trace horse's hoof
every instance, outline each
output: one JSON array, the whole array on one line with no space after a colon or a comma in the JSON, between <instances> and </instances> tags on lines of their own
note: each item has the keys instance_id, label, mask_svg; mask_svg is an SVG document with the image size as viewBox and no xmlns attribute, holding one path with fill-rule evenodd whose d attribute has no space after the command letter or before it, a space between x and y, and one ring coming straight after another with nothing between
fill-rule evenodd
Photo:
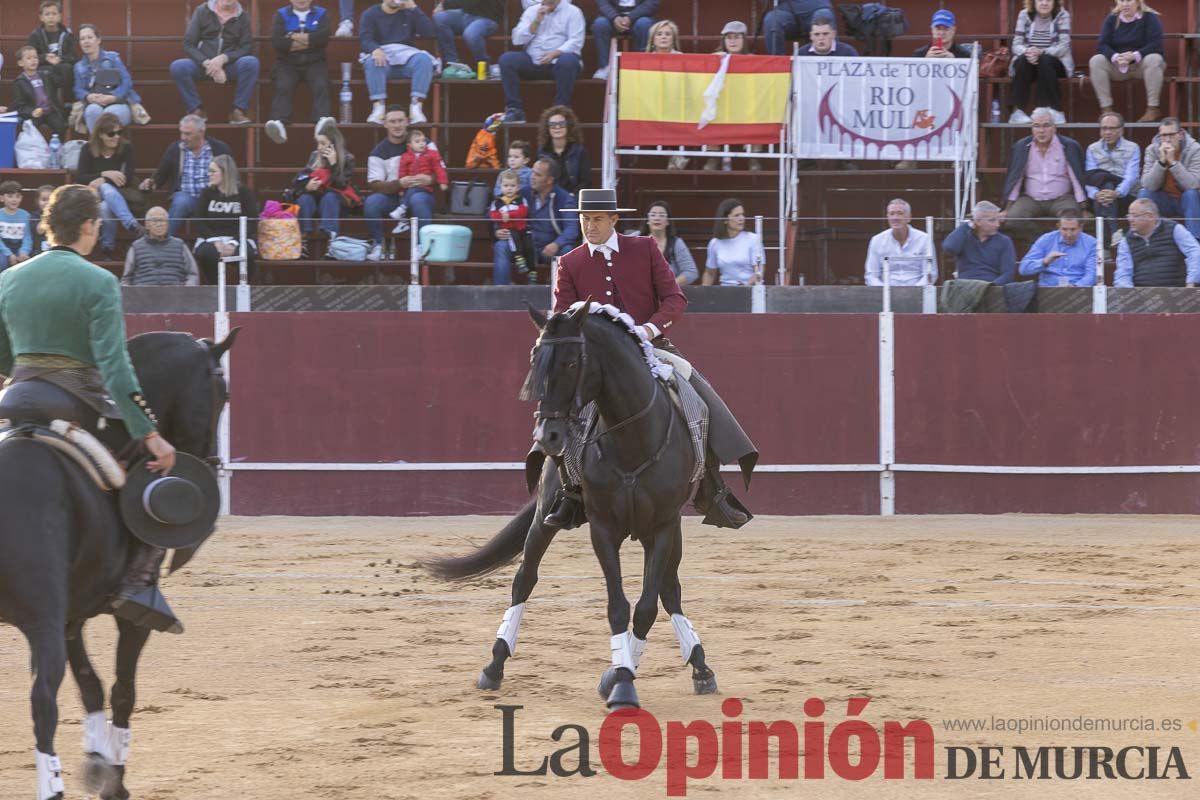
<instances>
[{"instance_id":1,"label":"horse's hoof","mask_svg":"<svg viewBox=\"0 0 1200 800\"><path fill-rule=\"evenodd\" d=\"M601 699L606 701L616 683L617 678L615 669L610 667L602 675L597 688L598 693Z\"/></svg>"},{"instance_id":2,"label":"horse's hoof","mask_svg":"<svg viewBox=\"0 0 1200 800\"><path fill-rule=\"evenodd\" d=\"M121 782L117 769L97 753L89 753L86 757L83 767L83 783L89 794L101 795L106 797L117 789Z\"/></svg>"},{"instance_id":3,"label":"horse's hoof","mask_svg":"<svg viewBox=\"0 0 1200 800\"><path fill-rule=\"evenodd\" d=\"M616 683L607 699L607 708L611 711L628 708L638 709L640 705L634 685L630 680Z\"/></svg>"},{"instance_id":4,"label":"horse's hoof","mask_svg":"<svg viewBox=\"0 0 1200 800\"><path fill-rule=\"evenodd\" d=\"M716 694L718 690L715 674L710 673L706 678L693 678L694 692L698 695Z\"/></svg>"},{"instance_id":5,"label":"horse's hoof","mask_svg":"<svg viewBox=\"0 0 1200 800\"><path fill-rule=\"evenodd\" d=\"M501 687L502 677L493 679L485 671L481 671L477 683L477 688L486 691L493 691L497 690Z\"/></svg>"}]
</instances>

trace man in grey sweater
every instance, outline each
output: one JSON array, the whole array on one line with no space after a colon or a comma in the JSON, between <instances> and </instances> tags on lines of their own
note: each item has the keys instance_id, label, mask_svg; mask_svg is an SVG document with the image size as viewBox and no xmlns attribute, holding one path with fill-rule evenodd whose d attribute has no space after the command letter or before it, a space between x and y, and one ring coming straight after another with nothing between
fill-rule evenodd
<instances>
[{"instance_id":1,"label":"man in grey sweater","mask_svg":"<svg viewBox=\"0 0 1200 800\"><path fill-rule=\"evenodd\" d=\"M145 220L146 234L134 242L127 252L121 284L126 285L183 285L194 286L199 285L199 275L196 261L184 242L168 233L169 218L166 209L157 206L148 210Z\"/></svg>"}]
</instances>

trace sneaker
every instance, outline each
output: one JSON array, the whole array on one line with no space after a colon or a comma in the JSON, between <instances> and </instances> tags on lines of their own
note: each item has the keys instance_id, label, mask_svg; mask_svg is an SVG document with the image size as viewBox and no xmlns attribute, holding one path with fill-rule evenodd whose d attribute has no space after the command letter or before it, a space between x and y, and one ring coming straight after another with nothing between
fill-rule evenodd
<instances>
[{"instance_id":1,"label":"sneaker","mask_svg":"<svg viewBox=\"0 0 1200 800\"><path fill-rule=\"evenodd\" d=\"M917 161L905 159L896 163L894 168L898 170L909 170L918 169Z\"/></svg>"},{"instance_id":2,"label":"sneaker","mask_svg":"<svg viewBox=\"0 0 1200 800\"><path fill-rule=\"evenodd\" d=\"M354 27L353 20L349 19L346 19L341 21L334 34L335 38L353 38L354 34Z\"/></svg>"},{"instance_id":3,"label":"sneaker","mask_svg":"<svg viewBox=\"0 0 1200 800\"><path fill-rule=\"evenodd\" d=\"M411 126L415 126L423 124L427 122L427 118L424 114L421 101L414 101L410 104L409 111L409 122Z\"/></svg>"},{"instance_id":4,"label":"sneaker","mask_svg":"<svg viewBox=\"0 0 1200 800\"><path fill-rule=\"evenodd\" d=\"M382 102L375 101L372 112L365 121L370 124L382 125L386 114L386 105Z\"/></svg>"},{"instance_id":5,"label":"sneaker","mask_svg":"<svg viewBox=\"0 0 1200 800\"><path fill-rule=\"evenodd\" d=\"M402 220L407 218L408 212L406 205L402 203L403 204L398 205L396 209L389 213L389 217L395 220Z\"/></svg>"},{"instance_id":6,"label":"sneaker","mask_svg":"<svg viewBox=\"0 0 1200 800\"><path fill-rule=\"evenodd\" d=\"M1060 110L1051 108L1050 113L1053 122L1057 125L1061 125L1066 124L1066 118L1064 113Z\"/></svg>"},{"instance_id":7,"label":"sneaker","mask_svg":"<svg viewBox=\"0 0 1200 800\"><path fill-rule=\"evenodd\" d=\"M607 80L609 76L609 68L608 66L597 69L593 74L592 78L596 80Z\"/></svg>"},{"instance_id":8,"label":"sneaker","mask_svg":"<svg viewBox=\"0 0 1200 800\"><path fill-rule=\"evenodd\" d=\"M147 111L141 103L131 103L129 104L132 121L138 125L148 125L151 121L151 117Z\"/></svg>"},{"instance_id":9,"label":"sneaker","mask_svg":"<svg viewBox=\"0 0 1200 800\"><path fill-rule=\"evenodd\" d=\"M275 144L284 144L287 140L287 134L284 124L279 120L269 120L265 126L265 133Z\"/></svg>"},{"instance_id":10,"label":"sneaker","mask_svg":"<svg viewBox=\"0 0 1200 800\"><path fill-rule=\"evenodd\" d=\"M1008 120L1008 124L1013 125L1029 125L1032 121L1028 114L1023 109L1015 109Z\"/></svg>"},{"instance_id":11,"label":"sneaker","mask_svg":"<svg viewBox=\"0 0 1200 800\"><path fill-rule=\"evenodd\" d=\"M522 124L527 122L524 109L511 109L511 108L505 111L504 122L507 124Z\"/></svg>"},{"instance_id":12,"label":"sneaker","mask_svg":"<svg viewBox=\"0 0 1200 800\"><path fill-rule=\"evenodd\" d=\"M488 78L491 80L500 80L501 76L500 66L497 64L491 64L488 69Z\"/></svg>"},{"instance_id":13,"label":"sneaker","mask_svg":"<svg viewBox=\"0 0 1200 800\"><path fill-rule=\"evenodd\" d=\"M382 247L380 243L374 243L366 256L366 261L380 261L382 257Z\"/></svg>"},{"instance_id":14,"label":"sneaker","mask_svg":"<svg viewBox=\"0 0 1200 800\"><path fill-rule=\"evenodd\" d=\"M442 72L440 78L447 80L475 80L476 76L475 71L465 64L454 62L450 62Z\"/></svg>"},{"instance_id":15,"label":"sneaker","mask_svg":"<svg viewBox=\"0 0 1200 800\"><path fill-rule=\"evenodd\" d=\"M410 228L410 222L406 219L399 219L392 231L393 234L402 234L408 232Z\"/></svg>"},{"instance_id":16,"label":"sneaker","mask_svg":"<svg viewBox=\"0 0 1200 800\"><path fill-rule=\"evenodd\" d=\"M188 115L198 116L200 119L207 120L207 114L203 106L198 106L190 111Z\"/></svg>"},{"instance_id":17,"label":"sneaker","mask_svg":"<svg viewBox=\"0 0 1200 800\"><path fill-rule=\"evenodd\" d=\"M677 155L670 157L668 164L668 170L681 170L686 169L689 163L689 159L684 156Z\"/></svg>"},{"instance_id":18,"label":"sneaker","mask_svg":"<svg viewBox=\"0 0 1200 800\"><path fill-rule=\"evenodd\" d=\"M231 112L228 121L232 125L247 125L251 124L252 120L242 109L234 108Z\"/></svg>"}]
</instances>

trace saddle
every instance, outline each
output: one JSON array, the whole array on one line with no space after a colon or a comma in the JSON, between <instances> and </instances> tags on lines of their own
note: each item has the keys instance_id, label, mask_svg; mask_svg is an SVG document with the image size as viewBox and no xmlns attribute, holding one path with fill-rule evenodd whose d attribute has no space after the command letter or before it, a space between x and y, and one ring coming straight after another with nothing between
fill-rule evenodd
<instances>
[{"instance_id":1,"label":"saddle","mask_svg":"<svg viewBox=\"0 0 1200 800\"><path fill-rule=\"evenodd\" d=\"M0 393L0 444L11 438L29 438L50 447L74 462L102 491L117 491L125 485L126 473L111 452L92 434L72 420L80 418L79 401L67 391L46 381L30 380L13 384Z\"/></svg>"}]
</instances>

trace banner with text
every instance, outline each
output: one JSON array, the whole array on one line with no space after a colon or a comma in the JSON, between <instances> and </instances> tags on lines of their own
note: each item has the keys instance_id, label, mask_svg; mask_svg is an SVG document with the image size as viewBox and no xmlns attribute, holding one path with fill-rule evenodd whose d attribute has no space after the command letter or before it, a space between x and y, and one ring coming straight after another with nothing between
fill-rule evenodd
<instances>
[{"instance_id":1,"label":"banner with text","mask_svg":"<svg viewBox=\"0 0 1200 800\"><path fill-rule=\"evenodd\" d=\"M796 154L799 158L940 161L966 160L973 156L976 138L978 74L972 59L806 57L796 59L796 116L793 128Z\"/></svg>"}]
</instances>

